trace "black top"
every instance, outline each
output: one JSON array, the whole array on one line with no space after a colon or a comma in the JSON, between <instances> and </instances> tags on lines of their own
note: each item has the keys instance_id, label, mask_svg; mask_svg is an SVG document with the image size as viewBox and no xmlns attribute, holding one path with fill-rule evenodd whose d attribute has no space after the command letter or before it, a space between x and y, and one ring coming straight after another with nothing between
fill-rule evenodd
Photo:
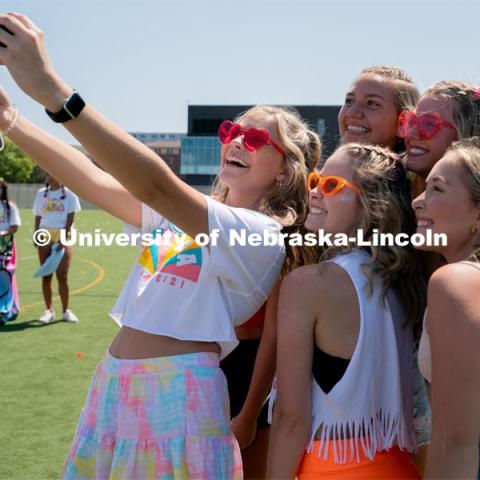
<instances>
[{"instance_id":1,"label":"black top","mask_svg":"<svg viewBox=\"0 0 480 480\"><path fill-rule=\"evenodd\" d=\"M329 355L321 350L314 344L314 352L312 370L313 375L315 380L324 393L329 393L332 389L342 378L350 362L350 359L346 359Z\"/></svg>"}]
</instances>

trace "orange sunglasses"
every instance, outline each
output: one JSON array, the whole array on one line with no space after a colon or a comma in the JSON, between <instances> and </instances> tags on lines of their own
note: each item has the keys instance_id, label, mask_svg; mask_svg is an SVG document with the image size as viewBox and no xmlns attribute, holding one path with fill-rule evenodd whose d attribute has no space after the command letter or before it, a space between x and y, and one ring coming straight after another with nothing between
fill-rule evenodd
<instances>
[{"instance_id":1,"label":"orange sunglasses","mask_svg":"<svg viewBox=\"0 0 480 480\"><path fill-rule=\"evenodd\" d=\"M316 172L311 172L308 177L308 190L309 192L316 188L319 184L322 194L325 196L333 196L340 192L343 188L347 187L357 192L357 193L361 193L361 189L354 184L341 177L335 176L323 176Z\"/></svg>"}]
</instances>

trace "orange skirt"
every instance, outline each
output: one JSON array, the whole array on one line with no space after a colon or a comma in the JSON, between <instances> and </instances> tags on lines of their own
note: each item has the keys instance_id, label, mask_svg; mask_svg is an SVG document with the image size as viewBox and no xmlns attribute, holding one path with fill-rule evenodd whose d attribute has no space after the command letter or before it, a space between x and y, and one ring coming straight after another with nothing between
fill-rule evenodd
<instances>
[{"instance_id":1,"label":"orange skirt","mask_svg":"<svg viewBox=\"0 0 480 480\"><path fill-rule=\"evenodd\" d=\"M386 451L378 452L372 460L368 459L360 448L359 454L360 462L341 464L335 463L333 457L333 441L329 441L329 455L327 460L323 460L323 457L318 457L318 450L320 442L316 439L312 452L304 454L301 464L297 473L298 480L330 479L353 479L357 480L372 479L385 479L420 480L421 476L416 468L407 451L394 447Z\"/></svg>"}]
</instances>

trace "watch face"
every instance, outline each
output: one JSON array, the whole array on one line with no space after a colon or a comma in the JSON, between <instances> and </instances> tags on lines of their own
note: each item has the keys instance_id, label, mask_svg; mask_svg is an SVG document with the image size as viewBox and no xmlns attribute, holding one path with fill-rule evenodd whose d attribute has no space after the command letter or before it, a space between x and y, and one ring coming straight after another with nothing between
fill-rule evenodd
<instances>
[{"instance_id":1,"label":"watch face","mask_svg":"<svg viewBox=\"0 0 480 480\"><path fill-rule=\"evenodd\" d=\"M72 95L65 103L63 109L72 119L77 117L83 109L85 105L84 101L75 90Z\"/></svg>"},{"instance_id":2,"label":"watch face","mask_svg":"<svg viewBox=\"0 0 480 480\"><path fill-rule=\"evenodd\" d=\"M47 109L46 112L52 120L58 123L63 123L76 117L80 114L84 107L85 103L78 93L75 90L73 93L64 103L61 110L57 112L49 112Z\"/></svg>"}]
</instances>

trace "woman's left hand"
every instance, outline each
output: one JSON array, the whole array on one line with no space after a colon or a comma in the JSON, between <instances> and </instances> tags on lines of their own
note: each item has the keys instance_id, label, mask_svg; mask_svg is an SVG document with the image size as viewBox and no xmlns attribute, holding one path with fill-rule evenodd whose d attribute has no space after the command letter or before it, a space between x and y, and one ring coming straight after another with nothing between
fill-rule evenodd
<instances>
[{"instance_id":1,"label":"woman's left hand","mask_svg":"<svg viewBox=\"0 0 480 480\"><path fill-rule=\"evenodd\" d=\"M243 417L241 413L231 421L231 429L237 440L241 449L246 448L252 444L256 437L257 427L256 420L249 420Z\"/></svg>"}]
</instances>

